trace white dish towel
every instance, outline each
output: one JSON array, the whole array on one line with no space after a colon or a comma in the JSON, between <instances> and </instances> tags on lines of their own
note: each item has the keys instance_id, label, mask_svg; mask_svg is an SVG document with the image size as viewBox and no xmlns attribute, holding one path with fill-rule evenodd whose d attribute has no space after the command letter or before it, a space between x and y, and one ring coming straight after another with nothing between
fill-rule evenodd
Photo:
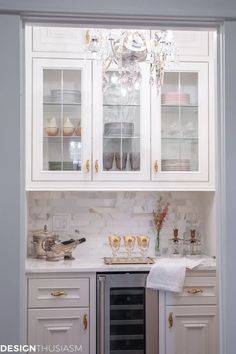
<instances>
[{"instance_id":1,"label":"white dish towel","mask_svg":"<svg viewBox=\"0 0 236 354\"><path fill-rule=\"evenodd\" d=\"M182 292L185 278L186 268L192 269L202 263L201 259L176 258L162 258L157 260L157 261L152 267L149 273L147 278L146 287L154 289L175 292Z\"/></svg>"}]
</instances>

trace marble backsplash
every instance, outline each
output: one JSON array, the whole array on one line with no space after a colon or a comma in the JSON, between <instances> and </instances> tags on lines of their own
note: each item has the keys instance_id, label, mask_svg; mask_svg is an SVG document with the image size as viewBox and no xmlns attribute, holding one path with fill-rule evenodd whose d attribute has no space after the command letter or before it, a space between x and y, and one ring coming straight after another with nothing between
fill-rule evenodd
<instances>
[{"instance_id":1,"label":"marble backsplash","mask_svg":"<svg viewBox=\"0 0 236 354\"><path fill-rule=\"evenodd\" d=\"M197 219L198 228L201 233L204 252L204 210L202 200L202 194L198 192L84 192L29 192L27 197L28 209L28 256L33 255L33 250L31 242L32 238L32 231L41 228L47 223L50 232L53 228L53 218L58 215L66 215L68 222L68 226L66 232L58 232L61 240L67 239L73 237L78 237L73 230L79 229L80 235L86 237L87 242L77 247L75 251L75 256L92 258L112 255L108 244L107 235L112 234L124 235L126 234L135 235L148 234L151 238L149 256L154 255L154 244L156 232L153 223L153 217L152 212L161 196L164 200L170 203L168 216L161 231L161 247L165 250L168 245L168 240L173 234L173 228L178 228L181 237L188 227L187 220L190 216ZM119 251L125 251L123 245Z\"/></svg>"}]
</instances>

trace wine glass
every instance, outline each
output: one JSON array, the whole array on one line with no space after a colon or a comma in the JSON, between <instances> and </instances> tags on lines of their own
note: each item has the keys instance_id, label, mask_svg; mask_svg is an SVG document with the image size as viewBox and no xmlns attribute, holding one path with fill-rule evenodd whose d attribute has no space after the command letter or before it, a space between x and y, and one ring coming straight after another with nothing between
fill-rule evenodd
<instances>
[{"instance_id":1,"label":"wine glass","mask_svg":"<svg viewBox=\"0 0 236 354\"><path fill-rule=\"evenodd\" d=\"M124 236L124 241L125 247L128 253L128 257L131 258L132 252L134 248L135 242L135 238L136 240L135 236Z\"/></svg>"},{"instance_id":2,"label":"wine glass","mask_svg":"<svg viewBox=\"0 0 236 354\"><path fill-rule=\"evenodd\" d=\"M113 258L116 258L117 257L117 253L120 247L120 245L121 237L116 235L111 235L107 238L109 238L109 244L112 250Z\"/></svg>"},{"instance_id":3,"label":"wine glass","mask_svg":"<svg viewBox=\"0 0 236 354\"><path fill-rule=\"evenodd\" d=\"M141 236L137 236L137 240L138 246L140 250L141 254L141 255L144 259L146 256L147 251L149 247L150 239L150 237L145 235Z\"/></svg>"}]
</instances>

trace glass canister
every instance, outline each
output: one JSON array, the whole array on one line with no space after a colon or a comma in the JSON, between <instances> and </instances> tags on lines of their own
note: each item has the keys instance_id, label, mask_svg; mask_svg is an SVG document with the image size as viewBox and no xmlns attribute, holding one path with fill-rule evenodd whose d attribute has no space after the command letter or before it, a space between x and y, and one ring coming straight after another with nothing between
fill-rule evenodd
<instances>
[{"instance_id":1,"label":"glass canister","mask_svg":"<svg viewBox=\"0 0 236 354\"><path fill-rule=\"evenodd\" d=\"M173 232L173 238L169 239L168 244L168 248L169 254L170 256L181 257L183 254L183 239L179 238L178 233L178 229L174 229Z\"/></svg>"},{"instance_id":2,"label":"glass canister","mask_svg":"<svg viewBox=\"0 0 236 354\"><path fill-rule=\"evenodd\" d=\"M198 233L196 229L191 229L190 232L190 239L187 240L187 254L191 256L196 256L201 255L201 243L199 231Z\"/></svg>"}]
</instances>

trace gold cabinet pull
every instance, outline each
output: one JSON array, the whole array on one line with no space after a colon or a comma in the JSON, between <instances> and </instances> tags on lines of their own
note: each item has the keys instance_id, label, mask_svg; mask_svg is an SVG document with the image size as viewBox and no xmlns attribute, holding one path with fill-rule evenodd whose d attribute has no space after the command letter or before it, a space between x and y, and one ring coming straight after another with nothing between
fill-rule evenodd
<instances>
[{"instance_id":1,"label":"gold cabinet pull","mask_svg":"<svg viewBox=\"0 0 236 354\"><path fill-rule=\"evenodd\" d=\"M95 162L95 172L98 173L99 171L99 162L97 159Z\"/></svg>"},{"instance_id":2,"label":"gold cabinet pull","mask_svg":"<svg viewBox=\"0 0 236 354\"><path fill-rule=\"evenodd\" d=\"M86 173L89 174L90 172L90 160L87 160L86 163Z\"/></svg>"},{"instance_id":3,"label":"gold cabinet pull","mask_svg":"<svg viewBox=\"0 0 236 354\"><path fill-rule=\"evenodd\" d=\"M86 330L88 326L88 318L87 314L84 314L83 319L84 330Z\"/></svg>"},{"instance_id":4,"label":"gold cabinet pull","mask_svg":"<svg viewBox=\"0 0 236 354\"><path fill-rule=\"evenodd\" d=\"M51 296L58 297L62 296L66 296L67 294L65 291L61 290L57 290L52 292L51 291Z\"/></svg>"},{"instance_id":5,"label":"gold cabinet pull","mask_svg":"<svg viewBox=\"0 0 236 354\"><path fill-rule=\"evenodd\" d=\"M170 328L174 327L173 326L173 312L170 312L169 315L168 319L169 327Z\"/></svg>"},{"instance_id":6,"label":"gold cabinet pull","mask_svg":"<svg viewBox=\"0 0 236 354\"><path fill-rule=\"evenodd\" d=\"M158 173L158 160L155 160L154 165L154 174L157 175Z\"/></svg>"},{"instance_id":7,"label":"gold cabinet pull","mask_svg":"<svg viewBox=\"0 0 236 354\"><path fill-rule=\"evenodd\" d=\"M187 291L188 293L193 295L198 294L204 293L203 292L203 290L199 288L193 288Z\"/></svg>"}]
</instances>

